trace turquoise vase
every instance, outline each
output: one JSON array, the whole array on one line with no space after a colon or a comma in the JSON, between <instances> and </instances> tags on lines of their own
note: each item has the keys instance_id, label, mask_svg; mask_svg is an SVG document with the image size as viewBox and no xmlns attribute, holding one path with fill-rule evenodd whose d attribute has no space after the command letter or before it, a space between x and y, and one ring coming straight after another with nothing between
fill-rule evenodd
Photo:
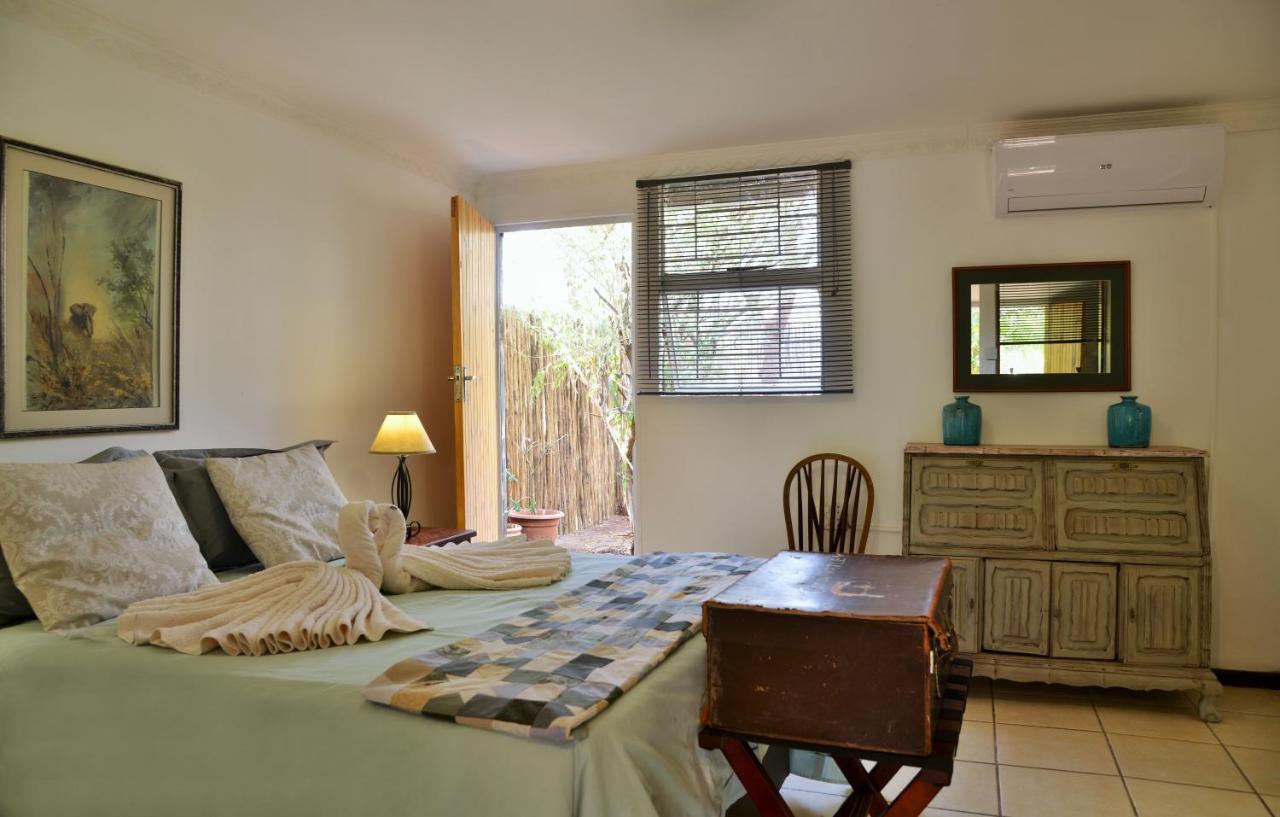
<instances>
[{"instance_id":1,"label":"turquoise vase","mask_svg":"<svg viewBox=\"0 0 1280 817\"><path fill-rule=\"evenodd\" d=\"M946 445L978 445L980 441L982 417L981 407L969 402L969 396L956 396L954 402L943 407L942 414L943 440Z\"/></svg>"},{"instance_id":2,"label":"turquoise vase","mask_svg":"<svg viewBox=\"0 0 1280 817\"><path fill-rule=\"evenodd\" d=\"M1126 395L1121 397L1121 402L1111 405L1108 410L1107 419L1108 442L1111 447L1126 448L1145 448L1149 446L1152 414L1150 407L1137 401L1137 395Z\"/></svg>"}]
</instances>

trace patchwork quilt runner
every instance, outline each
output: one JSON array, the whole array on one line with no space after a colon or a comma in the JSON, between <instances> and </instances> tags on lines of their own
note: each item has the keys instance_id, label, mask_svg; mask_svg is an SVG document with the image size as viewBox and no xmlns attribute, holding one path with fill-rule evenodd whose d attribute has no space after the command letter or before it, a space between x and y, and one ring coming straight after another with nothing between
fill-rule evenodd
<instances>
[{"instance_id":1,"label":"patchwork quilt runner","mask_svg":"<svg viewBox=\"0 0 1280 817\"><path fill-rule=\"evenodd\" d=\"M642 555L613 572L479 634L395 664L364 689L369 700L417 714L451 720L461 724L554 741L571 741L573 731L621 696L699 629L702 617L701 604L752 571L764 560L725 552Z\"/></svg>"}]
</instances>

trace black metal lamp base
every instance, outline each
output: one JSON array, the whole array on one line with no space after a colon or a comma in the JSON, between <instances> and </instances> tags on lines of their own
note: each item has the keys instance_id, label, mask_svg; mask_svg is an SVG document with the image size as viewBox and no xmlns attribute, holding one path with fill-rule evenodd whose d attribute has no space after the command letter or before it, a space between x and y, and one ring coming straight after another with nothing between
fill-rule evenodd
<instances>
[{"instance_id":1,"label":"black metal lamp base","mask_svg":"<svg viewBox=\"0 0 1280 817\"><path fill-rule=\"evenodd\" d=\"M420 522L409 522L409 514L412 497L412 485L410 473L407 467L405 455L400 455L397 469L393 477L391 489L393 502L401 511L406 521L406 540L415 535L421 528Z\"/></svg>"}]
</instances>

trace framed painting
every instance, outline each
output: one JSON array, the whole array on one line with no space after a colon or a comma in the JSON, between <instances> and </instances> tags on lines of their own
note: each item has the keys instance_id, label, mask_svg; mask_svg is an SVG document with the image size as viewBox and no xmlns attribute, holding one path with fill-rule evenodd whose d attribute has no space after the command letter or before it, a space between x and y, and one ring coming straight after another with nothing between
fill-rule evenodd
<instances>
[{"instance_id":1,"label":"framed painting","mask_svg":"<svg viewBox=\"0 0 1280 817\"><path fill-rule=\"evenodd\" d=\"M181 184L172 181L0 137L0 359L0 437L14 437L176 429L178 425L178 308Z\"/></svg>"}]
</instances>

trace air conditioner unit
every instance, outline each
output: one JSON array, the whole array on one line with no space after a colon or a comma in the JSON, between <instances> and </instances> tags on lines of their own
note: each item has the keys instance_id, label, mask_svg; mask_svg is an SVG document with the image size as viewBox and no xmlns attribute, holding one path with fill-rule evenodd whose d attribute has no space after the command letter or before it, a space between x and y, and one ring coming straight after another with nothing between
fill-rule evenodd
<instances>
[{"instance_id":1,"label":"air conditioner unit","mask_svg":"<svg viewBox=\"0 0 1280 817\"><path fill-rule=\"evenodd\" d=\"M1219 124L1070 135L1004 139L993 147L994 215L1157 204L1216 204L1223 181L1225 142L1224 130Z\"/></svg>"}]
</instances>

